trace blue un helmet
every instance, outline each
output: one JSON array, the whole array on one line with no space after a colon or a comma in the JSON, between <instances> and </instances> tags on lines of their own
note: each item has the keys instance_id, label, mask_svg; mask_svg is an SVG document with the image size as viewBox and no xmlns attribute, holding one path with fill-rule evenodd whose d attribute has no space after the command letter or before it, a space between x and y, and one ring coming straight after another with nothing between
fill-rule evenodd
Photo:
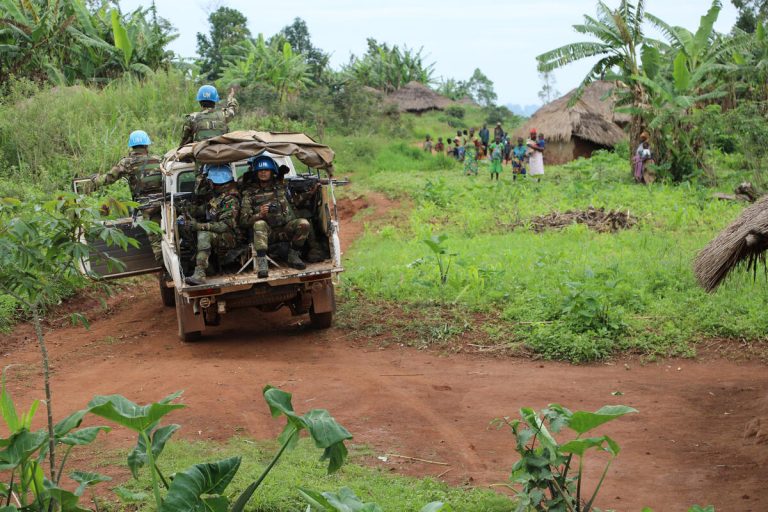
<instances>
[{"instance_id":1,"label":"blue un helmet","mask_svg":"<svg viewBox=\"0 0 768 512\"><path fill-rule=\"evenodd\" d=\"M274 159L270 157L265 155L254 157L249 160L250 165L252 170L256 172L264 170L270 170L274 175L278 175L278 167Z\"/></svg>"},{"instance_id":2,"label":"blue un helmet","mask_svg":"<svg viewBox=\"0 0 768 512\"><path fill-rule=\"evenodd\" d=\"M145 131L141 130L137 130L130 133L128 143L128 147L142 146L146 146L151 145L151 141L148 135Z\"/></svg>"},{"instance_id":3,"label":"blue un helmet","mask_svg":"<svg viewBox=\"0 0 768 512\"><path fill-rule=\"evenodd\" d=\"M206 101L219 102L219 96L217 90L214 86L210 85L204 85L199 88L196 98L198 102L202 101Z\"/></svg>"},{"instance_id":4,"label":"blue un helmet","mask_svg":"<svg viewBox=\"0 0 768 512\"><path fill-rule=\"evenodd\" d=\"M233 174L230 166L225 164L214 164L210 165L206 165L204 170L207 174L208 179L215 185L221 185L229 183L234 180Z\"/></svg>"}]
</instances>

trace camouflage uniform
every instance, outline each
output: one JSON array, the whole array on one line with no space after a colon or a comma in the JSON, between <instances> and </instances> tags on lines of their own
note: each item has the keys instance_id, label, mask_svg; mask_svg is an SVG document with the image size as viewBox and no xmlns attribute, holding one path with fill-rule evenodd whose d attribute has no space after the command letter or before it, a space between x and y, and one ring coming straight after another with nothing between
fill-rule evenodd
<instances>
[{"instance_id":1,"label":"camouflage uniform","mask_svg":"<svg viewBox=\"0 0 768 512\"><path fill-rule=\"evenodd\" d=\"M281 242L290 242L292 250L300 250L304 246L311 228L308 219L298 218L288 200L287 193L285 186L272 180L268 185L257 183L244 190L242 204L242 214L240 220L241 227L253 229L254 251L267 251L270 244ZM266 216L262 217L259 210L263 204L270 204L270 211Z\"/></svg>"},{"instance_id":2,"label":"camouflage uniform","mask_svg":"<svg viewBox=\"0 0 768 512\"><path fill-rule=\"evenodd\" d=\"M217 107L205 108L201 111L190 114L186 117L182 135L181 146L193 142L209 139L229 132L228 122L235 116L238 108L237 100L233 98L229 98L225 107L221 108Z\"/></svg>"},{"instance_id":3,"label":"camouflage uniform","mask_svg":"<svg viewBox=\"0 0 768 512\"><path fill-rule=\"evenodd\" d=\"M305 219L310 223L310 227L307 238L306 245L307 253L305 259L310 262L318 262L330 258L330 252L326 245L323 244L315 226L313 225L313 221L316 217L316 213L317 209L316 204L318 192L318 188L312 188L304 192L294 192L292 195L292 203L296 208L295 212L297 217Z\"/></svg>"},{"instance_id":4,"label":"camouflage uniform","mask_svg":"<svg viewBox=\"0 0 768 512\"><path fill-rule=\"evenodd\" d=\"M112 184L121 179L127 179L133 200L137 200L150 194L163 193L163 177L160 168L160 159L143 151L132 150L127 157L123 158L107 173L94 176L91 180L93 184L92 190ZM161 239L160 235L149 232L148 236L156 262L162 260ZM161 225L161 211L160 206L142 210L142 216Z\"/></svg>"},{"instance_id":5,"label":"camouflage uniform","mask_svg":"<svg viewBox=\"0 0 768 512\"><path fill-rule=\"evenodd\" d=\"M239 237L238 223L240 211L239 195L234 184L235 183L213 188L213 196L206 204L202 205L191 206L186 213L194 217L206 217L206 222L191 221L190 225L196 231L197 243L197 252L195 260L195 275L197 279L204 278L208 267L210 254L214 250L221 255L234 248L238 245Z\"/></svg>"}]
</instances>

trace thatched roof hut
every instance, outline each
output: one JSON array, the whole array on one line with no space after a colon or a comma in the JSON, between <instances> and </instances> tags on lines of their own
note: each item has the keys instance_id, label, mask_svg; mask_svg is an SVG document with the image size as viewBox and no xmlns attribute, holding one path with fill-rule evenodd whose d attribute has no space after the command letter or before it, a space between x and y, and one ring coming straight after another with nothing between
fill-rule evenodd
<instances>
[{"instance_id":1,"label":"thatched roof hut","mask_svg":"<svg viewBox=\"0 0 768 512\"><path fill-rule=\"evenodd\" d=\"M627 136L621 127L629 121L629 115L614 113L615 99L610 95L615 88L613 82L597 81L588 85L579 99L572 107L569 103L576 92L576 88L564 96L540 108L522 127L515 131L515 137L526 137L532 128L544 134L547 141L545 156L546 162L552 164L565 163L581 156L590 156L593 151L599 149L610 149Z\"/></svg>"},{"instance_id":2,"label":"thatched roof hut","mask_svg":"<svg viewBox=\"0 0 768 512\"><path fill-rule=\"evenodd\" d=\"M437 93L424 84L414 81L412 81L388 95L385 100L396 105L401 112L421 113L431 110L441 110L452 104L451 100Z\"/></svg>"},{"instance_id":3,"label":"thatched roof hut","mask_svg":"<svg viewBox=\"0 0 768 512\"><path fill-rule=\"evenodd\" d=\"M768 248L768 196L766 196L744 210L739 217L717 235L697 256L694 263L694 272L699 283L704 289L711 292L716 289L719 285L733 269L740 265L744 265L750 270L756 270L758 262L765 261L765 252Z\"/></svg>"}]
</instances>

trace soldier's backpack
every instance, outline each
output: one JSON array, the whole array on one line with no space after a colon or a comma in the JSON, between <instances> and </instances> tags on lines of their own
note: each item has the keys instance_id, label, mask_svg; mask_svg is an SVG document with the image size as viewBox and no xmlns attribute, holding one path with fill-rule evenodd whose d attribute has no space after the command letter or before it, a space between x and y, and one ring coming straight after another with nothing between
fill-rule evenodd
<instances>
[{"instance_id":1,"label":"soldier's backpack","mask_svg":"<svg viewBox=\"0 0 768 512\"><path fill-rule=\"evenodd\" d=\"M212 138L229 132L228 126L224 112L219 109L213 108L203 110L203 111L190 114L189 119L192 125L193 133L193 141L196 142Z\"/></svg>"},{"instance_id":2,"label":"soldier's backpack","mask_svg":"<svg viewBox=\"0 0 768 512\"><path fill-rule=\"evenodd\" d=\"M163 177L159 159L150 155L133 157L131 163L132 168L139 171L135 176L138 179L130 180L131 192L134 198L155 193L161 193L163 189Z\"/></svg>"}]
</instances>

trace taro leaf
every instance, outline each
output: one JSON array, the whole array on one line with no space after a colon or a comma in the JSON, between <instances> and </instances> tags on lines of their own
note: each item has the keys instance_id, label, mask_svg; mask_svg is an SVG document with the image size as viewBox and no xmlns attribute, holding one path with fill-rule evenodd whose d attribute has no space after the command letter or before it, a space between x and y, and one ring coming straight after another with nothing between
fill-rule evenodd
<instances>
[{"instance_id":1,"label":"taro leaf","mask_svg":"<svg viewBox=\"0 0 768 512\"><path fill-rule=\"evenodd\" d=\"M291 400L292 394L273 387L268 385L263 388L263 393L265 400L269 406L272 417L279 417L281 414L286 416L287 420L286 427L280 435L278 441L283 444L290 440L287 449L293 449L296 445L298 441L298 437L295 433L302 430L307 427L303 418L297 415L294 411Z\"/></svg>"},{"instance_id":2,"label":"taro leaf","mask_svg":"<svg viewBox=\"0 0 768 512\"><path fill-rule=\"evenodd\" d=\"M604 445L606 441L606 436L601 436L599 437L576 439L563 444L560 448L564 453L572 453L581 456L590 448L598 448L605 451Z\"/></svg>"},{"instance_id":3,"label":"taro leaf","mask_svg":"<svg viewBox=\"0 0 768 512\"><path fill-rule=\"evenodd\" d=\"M134 478L138 480L138 470L148 462L146 446L143 435L139 434L137 444L128 455L128 465ZM149 437L151 438L153 458L156 460L162 452L165 445L175 431L179 429L180 425L176 424L172 424L157 429Z\"/></svg>"},{"instance_id":4,"label":"taro leaf","mask_svg":"<svg viewBox=\"0 0 768 512\"><path fill-rule=\"evenodd\" d=\"M80 446L92 443L96 438L100 431L109 432L112 428L105 426L95 426L93 427L87 427L70 433L58 439L59 442L63 444L73 446L77 445Z\"/></svg>"},{"instance_id":5,"label":"taro leaf","mask_svg":"<svg viewBox=\"0 0 768 512\"><path fill-rule=\"evenodd\" d=\"M309 503L313 510L324 512L382 512L382 509L376 503L364 503L356 496L352 490L346 487L342 487L338 493L326 492L321 494L310 490L300 488L299 491L303 498Z\"/></svg>"},{"instance_id":6,"label":"taro leaf","mask_svg":"<svg viewBox=\"0 0 768 512\"><path fill-rule=\"evenodd\" d=\"M309 505L310 510L325 511L332 511L333 509L327 499L320 492L302 488L298 488L298 491L301 496Z\"/></svg>"},{"instance_id":7,"label":"taro leaf","mask_svg":"<svg viewBox=\"0 0 768 512\"><path fill-rule=\"evenodd\" d=\"M607 422L629 413L635 413L639 411L631 407L620 405L614 406L604 406L594 413L583 411L574 412L569 422L569 427L579 434L583 434Z\"/></svg>"},{"instance_id":8,"label":"taro leaf","mask_svg":"<svg viewBox=\"0 0 768 512\"><path fill-rule=\"evenodd\" d=\"M147 429L164 416L176 409L185 408L184 404L171 404L170 402L180 396L181 391L168 396L159 402L143 406L138 405L120 395L100 395L93 398L89 404L89 408L92 413L114 422L137 432L141 432Z\"/></svg>"},{"instance_id":9,"label":"taro leaf","mask_svg":"<svg viewBox=\"0 0 768 512\"><path fill-rule=\"evenodd\" d=\"M78 506L79 496L69 491L60 488L46 481L46 490L49 496L56 501L60 508L59 507L60 512L90 512L89 510Z\"/></svg>"},{"instance_id":10,"label":"taro leaf","mask_svg":"<svg viewBox=\"0 0 768 512\"><path fill-rule=\"evenodd\" d=\"M545 426L543 421L533 409L525 407L520 409L520 413L525 422L529 425L536 435L536 439L541 443L542 447L546 448L551 460L555 459L557 452L557 443Z\"/></svg>"},{"instance_id":11,"label":"taro leaf","mask_svg":"<svg viewBox=\"0 0 768 512\"><path fill-rule=\"evenodd\" d=\"M229 506L229 501L226 497L222 496L212 496L203 498L204 506L204 511L209 512L228 512Z\"/></svg>"},{"instance_id":12,"label":"taro leaf","mask_svg":"<svg viewBox=\"0 0 768 512\"><path fill-rule=\"evenodd\" d=\"M232 457L217 462L200 464L195 465L182 472L177 473L171 484L166 497L158 512L186 512L212 510L206 508L208 503L200 497L204 495L221 495L238 470L241 462L241 457ZM211 509L217 512L219 509Z\"/></svg>"},{"instance_id":13,"label":"taro leaf","mask_svg":"<svg viewBox=\"0 0 768 512\"><path fill-rule=\"evenodd\" d=\"M344 427L337 423L327 410L314 409L302 417L317 448L324 448L324 452L320 460L329 460L328 473L332 473L338 470L345 462L347 455L347 450L344 444L345 440L352 439L352 435Z\"/></svg>"},{"instance_id":14,"label":"taro leaf","mask_svg":"<svg viewBox=\"0 0 768 512\"><path fill-rule=\"evenodd\" d=\"M9 439L9 445L0 454L0 463L6 463L1 465L3 466L16 467L26 460L47 442L48 436L46 432L42 430L35 432L30 432L24 428L22 430L12 435ZM8 467L4 467L1 469L9 469Z\"/></svg>"},{"instance_id":15,"label":"taro leaf","mask_svg":"<svg viewBox=\"0 0 768 512\"><path fill-rule=\"evenodd\" d=\"M147 493L143 492L133 492L122 486L119 486L112 489L122 501L127 502L138 502L143 501L148 498Z\"/></svg>"},{"instance_id":16,"label":"taro leaf","mask_svg":"<svg viewBox=\"0 0 768 512\"><path fill-rule=\"evenodd\" d=\"M92 486L99 483L111 481L111 477L97 473L91 472L74 471L69 475L71 479L80 484L74 492L75 496L82 496L83 493L88 486Z\"/></svg>"},{"instance_id":17,"label":"taro leaf","mask_svg":"<svg viewBox=\"0 0 768 512\"><path fill-rule=\"evenodd\" d=\"M54 434L56 438L62 437L81 424L84 417L88 411L86 408L75 412L58 422L54 427Z\"/></svg>"},{"instance_id":18,"label":"taro leaf","mask_svg":"<svg viewBox=\"0 0 768 512\"><path fill-rule=\"evenodd\" d=\"M438 501L437 501L426 504L419 512L450 512L451 506Z\"/></svg>"},{"instance_id":19,"label":"taro leaf","mask_svg":"<svg viewBox=\"0 0 768 512\"><path fill-rule=\"evenodd\" d=\"M10 506L4 506L0 507L0 512L18 512L18 510L16 507L12 506L8 505Z\"/></svg>"}]
</instances>

